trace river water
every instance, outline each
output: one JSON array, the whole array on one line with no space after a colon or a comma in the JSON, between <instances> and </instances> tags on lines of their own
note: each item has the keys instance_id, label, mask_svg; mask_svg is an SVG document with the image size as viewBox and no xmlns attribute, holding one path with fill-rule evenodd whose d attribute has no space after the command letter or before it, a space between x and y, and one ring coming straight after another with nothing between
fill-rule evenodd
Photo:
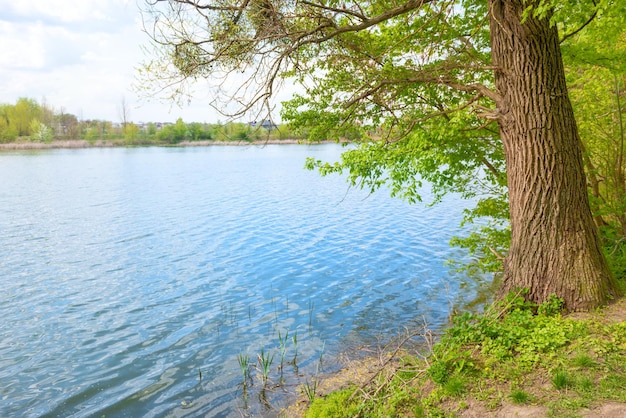
<instances>
[{"instance_id":1,"label":"river water","mask_svg":"<svg viewBox=\"0 0 626 418\"><path fill-rule=\"evenodd\" d=\"M451 303L461 294L459 278L443 265L448 258L457 256L447 243L457 230L466 203L452 196L437 206L411 205L389 197L384 191L371 195L349 187L341 176L321 177L302 168L307 155L334 162L343 149L337 144L312 146L294 145L234 147L156 148L13 151L0 153L0 318L0 416L117 417L203 416L228 417L272 415L294 395L298 386L333 368L335 357L344 350L370 344L404 326L415 326L425 320L435 328L446 321ZM265 386L257 359L273 356ZM245 386L240 360L250 360ZM281 370L281 339L285 348Z\"/></svg>"}]
</instances>

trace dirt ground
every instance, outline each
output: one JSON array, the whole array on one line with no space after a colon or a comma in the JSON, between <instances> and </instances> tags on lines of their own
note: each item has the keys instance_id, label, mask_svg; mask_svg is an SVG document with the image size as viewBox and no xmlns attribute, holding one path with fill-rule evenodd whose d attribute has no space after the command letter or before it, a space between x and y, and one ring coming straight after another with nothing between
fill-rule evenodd
<instances>
[{"instance_id":1,"label":"dirt ground","mask_svg":"<svg viewBox=\"0 0 626 418\"><path fill-rule=\"evenodd\" d=\"M547 408L543 406L519 405L506 404L494 411L489 411L479 404L471 405L468 408L457 415L461 418L542 418L547 416ZM591 409L586 409L579 411L580 415L584 418L622 418L626 417L626 403L608 402L598 407Z\"/></svg>"}]
</instances>

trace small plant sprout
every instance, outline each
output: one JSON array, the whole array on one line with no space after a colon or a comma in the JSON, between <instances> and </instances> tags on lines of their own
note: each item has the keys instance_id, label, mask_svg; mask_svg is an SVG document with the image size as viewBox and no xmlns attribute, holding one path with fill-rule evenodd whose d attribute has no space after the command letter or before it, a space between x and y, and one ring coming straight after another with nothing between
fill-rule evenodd
<instances>
[{"instance_id":1,"label":"small plant sprout","mask_svg":"<svg viewBox=\"0 0 626 418\"><path fill-rule=\"evenodd\" d=\"M307 379L304 384L302 390L303 392L306 396L309 401L309 402L313 402L314 399L316 395L317 387L317 380L313 379L310 383Z\"/></svg>"},{"instance_id":2,"label":"small plant sprout","mask_svg":"<svg viewBox=\"0 0 626 418\"><path fill-rule=\"evenodd\" d=\"M311 299L309 299L308 306L309 324L309 328L312 328L313 315L314 303Z\"/></svg>"},{"instance_id":3,"label":"small plant sprout","mask_svg":"<svg viewBox=\"0 0 626 418\"><path fill-rule=\"evenodd\" d=\"M282 378L282 373L284 361L285 353L286 355L288 337L289 335L289 331L287 330L284 335L284 337L281 333L279 329L278 331L279 346L280 358L280 363L279 367L281 372L281 376Z\"/></svg>"},{"instance_id":4,"label":"small plant sprout","mask_svg":"<svg viewBox=\"0 0 626 418\"><path fill-rule=\"evenodd\" d=\"M278 324L278 310L277 306L276 299L275 297L272 297L272 301L271 302L273 307L275 320L275 324Z\"/></svg>"},{"instance_id":5,"label":"small plant sprout","mask_svg":"<svg viewBox=\"0 0 626 418\"><path fill-rule=\"evenodd\" d=\"M319 358L319 361L317 367L317 374L318 372L318 375L322 368L324 351L325 351L325 342L324 340L322 347Z\"/></svg>"},{"instance_id":6,"label":"small plant sprout","mask_svg":"<svg viewBox=\"0 0 626 418\"><path fill-rule=\"evenodd\" d=\"M237 357L240 368L242 375L242 379L244 387L247 385L247 379L248 381L250 371L249 370L250 363L250 359L248 355L247 354L240 353Z\"/></svg>"},{"instance_id":7,"label":"small plant sprout","mask_svg":"<svg viewBox=\"0 0 626 418\"><path fill-rule=\"evenodd\" d=\"M292 340L294 348L294 356L292 362L292 363L296 368L297 360L297 353L298 355L297 346L297 330L296 330L293 335Z\"/></svg>"},{"instance_id":8,"label":"small plant sprout","mask_svg":"<svg viewBox=\"0 0 626 418\"><path fill-rule=\"evenodd\" d=\"M231 323L231 325L236 325L237 321L237 314L236 310L232 301L230 301L229 304L229 315Z\"/></svg>"},{"instance_id":9,"label":"small plant sprout","mask_svg":"<svg viewBox=\"0 0 626 418\"><path fill-rule=\"evenodd\" d=\"M257 354L258 367L259 372L260 371L263 384L265 386L269 377L270 369L271 365L273 362L273 354L267 353L263 350L261 350L261 354Z\"/></svg>"}]
</instances>

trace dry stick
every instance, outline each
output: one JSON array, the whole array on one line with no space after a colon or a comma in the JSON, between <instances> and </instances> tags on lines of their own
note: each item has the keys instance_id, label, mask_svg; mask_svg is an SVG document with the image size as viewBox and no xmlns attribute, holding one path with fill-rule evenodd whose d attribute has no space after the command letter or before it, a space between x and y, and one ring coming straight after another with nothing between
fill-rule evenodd
<instances>
[{"instance_id":1,"label":"dry stick","mask_svg":"<svg viewBox=\"0 0 626 418\"><path fill-rule=\"evenodd\" d=\"M376 389L371 397L376 397L383 388L388 385L395 376L399 368L396 367L389 375L385 381ZM398 347L392 356L391 356L389 361L395 357L395 355L399 349L407 340L405 339L402 344ZM403 383L403 385L407 385L410 381L414 380L417 376L414 377ZM423 335L426 339L426 334L431 335L430 331L426 329ZM432 351L431 346L433 345L429 344L429 350ZM419 370L420 374L426 370ZM416 332L414 335L418 335Z\"/></svg>"},{"instance_id":2,"label":"dry stick","mask_svg":"<svg viewBox=\"0 0 626 418\"><path fill-rule=\"evenodd\" d=\"M390 373L385 382L382 383L371 396L371 398L376 397L383 388L389 384L393 379L396 375L396 373L399 369L397 368L395 369L394 369L393 373ZM420 370L418 374L412 378L407 381L403 382L403 386L404 386L408 385L411 381L416 379L421 373L425 372L425 370ZM389 396L393 395L394 394L390 394Z\"/></svg>"},{"instance_id":3,"label":"dry stick","mask_svg":"<svg viewBox=\"0 0 626 418\"><path fill-rule=\"evenodd\" d=\"M348 400L351 401L358 391L362 391L361 392L365 393L364 389L370 384L385 370L387 365L393 360L398 352L408 341L420 333L416 332L407 335L398 345L393 352L389 357L378 369L375 374L357 389L353 393ZM379 392L380 388L376 390L374 395ZM384 386L389 382L386 382L382 385Z\"/></svg>"}]
</instances>

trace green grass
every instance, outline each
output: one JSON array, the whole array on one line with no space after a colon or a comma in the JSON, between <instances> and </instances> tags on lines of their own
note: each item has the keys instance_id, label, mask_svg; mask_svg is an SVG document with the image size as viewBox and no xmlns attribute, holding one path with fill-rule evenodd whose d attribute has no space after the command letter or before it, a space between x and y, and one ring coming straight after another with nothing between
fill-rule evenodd
<instances>
[{"instance_id":1,"label":"green grass","mask_svg":"<svg viewBox=\"0 0 626 418\"><path fill-rule=\"evenodd\" d=\"M552 383L554 387L558 390L564 390L572 387L574 383L567 371L561 370L557 370L554 374L552 378Z\"/></svg>"},{"instance_id":2,"label":"green grass","mask_svg":"<svg viewBox=\"0 0 626 418\"><path fill-rule=\"evenodd\" d=\"M573 359L573 365L580 368L590 368L594 366L595 365L595 361L589 355L585 354L578 354L580 355L576 355Z\"/></svg>"},{"instance_id":3,"label":"green grass","mask_svg":"<svg viewBox=\"0 0 626 418\"><path fill-rule=\"evenodd\" d=\"M413 357L403 353L393 367L381 371L367 386L359 388L350 387L323 397L314 397L305 417L338 417L342 416L375 417L403 416L410 417L433 416L452 417L469 407L478 405L486 411L495 410L504 404L531 405L545 408L546 416L576 416L578 410L609 401L626 402L626 322L608 322L601 311L584 319L564 318L559 312L560 302L552 297L546 306L536 306L527 303L517 294L489 307L483 314L464 314L457 316L426 358Z\"/></svg>"},{"instance_id":4,"label":"green grass","mask_svg":"<svg viewBox=\"0 0 626 418\"><path fill-rule=\"evenodd\" d=\"M530 398L530 394L524 390L516 389L511 392L510 397L511 401L516 404L526 404L529 402Z\"/></svg>"},{"instance_id":5,"label":"green grass","mask_svg":"<svg viewBox=\"0 0 626 418\"><path fill-rule=\"evenodd\" d=\"M453 397L459 397L464 393L466 385L466 379L459 375L458 375L451 378L445 383L443 387L446 394Z\"/></svg>"},{"instance_id":6,"label":"green grass","mask_svg":"<svg viewBox=\"0 0 626 418\"><path fill-rule=\"evenodd\" d=\"M586 376L582 376L576 381L575 386L576 388L581 394L588 393L592 392L594 387L594 382L590 377Z\"/></svg>"}]
</instances>

